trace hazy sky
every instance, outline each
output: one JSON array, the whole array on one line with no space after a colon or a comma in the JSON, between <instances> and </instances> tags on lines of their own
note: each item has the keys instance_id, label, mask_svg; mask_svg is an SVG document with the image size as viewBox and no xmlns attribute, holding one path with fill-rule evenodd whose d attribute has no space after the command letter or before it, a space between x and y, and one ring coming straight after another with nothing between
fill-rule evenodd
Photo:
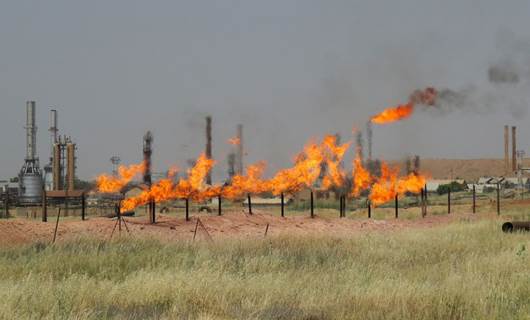
<instances>
[{"instance_id":1,"label":"hazy sky","mask_svg":"<svg viewBox=\"0 0 530 320\"><path fill-rule=\"evenodd\" d=\"M479 98L470 106L451 112L422 112L401 123L374 128L374 152L378 157L397 159L411 153L426 157L462 158L503 157L503 124L519 125L519 147L529 152L527 103L530 95L530 81L522 81L514 87L492 88L487 79L487 68L493 63L515 59L528 72L530 59L530 1L464 0L338 1L333 0L203 1L40 1L0 1L0 178L15 176L22 165L25 154L25 100L37 100L38 150L42 166L49 157L48 114L51 105L59 111L60 134L71 135L78 145L78 173L86 180L111 169L110 156L119 155L125 163L140 162L142 135L151 129L155 136L154 171L163 171L173 163L185 168L187 159L196 157L204 148L204 115L213 115L214 157L219 160L214 177L224 177L229 146L225 141L235 134L237 123L244 123L248 162L265 159L273 169L284 167L309 138L340 131L344 139L351 139L352 126L363 127L369 116L389 106L405 102L414 89L431 85L442 88L477 90Z\"/></svg>"}]
</instances>

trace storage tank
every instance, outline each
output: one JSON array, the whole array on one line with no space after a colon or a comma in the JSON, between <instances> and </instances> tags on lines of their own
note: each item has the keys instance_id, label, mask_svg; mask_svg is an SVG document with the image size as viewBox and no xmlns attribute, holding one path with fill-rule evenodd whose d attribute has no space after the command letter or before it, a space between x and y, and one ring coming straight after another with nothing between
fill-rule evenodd
<instances>
[{"instance_id":1,"label":"storage tank","mask_svg":"<svg viewBox=\"0 0 530 320\"><path fill-rule=\"evenodd\" d=\"M28 101L26 104L26 157L22 168L19 174L19 203L22 205L30 205L39 204L41 200L43 184L42 175L39 166L39 161L36 155L36 134L37 128L35 125L35 101Z\"/></svg>"}]
</instances>

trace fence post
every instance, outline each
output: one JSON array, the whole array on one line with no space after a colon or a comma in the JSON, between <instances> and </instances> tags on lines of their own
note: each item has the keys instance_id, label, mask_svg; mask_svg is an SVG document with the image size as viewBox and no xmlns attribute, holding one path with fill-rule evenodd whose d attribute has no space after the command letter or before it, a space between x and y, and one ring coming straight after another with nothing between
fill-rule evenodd
<instances>
[{"instance_id":1,"label":"fence post","mask_svg":"<svg viewBox=\"0 0 530 320\"><path fill-rule=\"evenodd\" d=\"M81 215L83 222L85 219L85 214L86 206L85 193L83 192L81 196Z\"/></svg>"},{"instance_id":2,"label":"fence post","mask_svg":"<svg viewBox=\"0 0 530 320\"><path fill-rule=\"evenodd\" d=\"M367 201L368 215L369 220L371 217L371 203L368 199Z\"/></svg>"},{"instance_id":3,"label":"fence post","mask_svg":"<svg viewBox=\"0 0 530 320\"><path fill-rule=\"evenodd\" d=\"M254 214L252 212L252 208L251 197L250 193L247 194L248 208L249 213L250 215Z\"/></svg>"},{"instance_id":4,"label":"fence post","mask_svg":"<svg viewBox=\"0 0 530 320\"><path fill-rule=\"evenodd\" d=\"M189 221L189 198L186 198L185 201L185 220L188 221Z\"/></svg>"},{"instance_id":5,"label":"fence post","mask_svg":"<svg viewBox=\"0 0 530 320\"><path fill-rule=\"evenodd\" d=\"M310 212L311 218L314 218L314 197L313 190L311 190L310 197Z\"/></svg>"},{"instance_id":6,"label":"fence post","mask_svg":"<svg viewBox=\"0 0 530 320\"><path fill-rule=\"evenodd\" d=\"M43 187L42 198L42 222L47 222L47 200L46 191Z\"/></svg>"},{"instance_id":7,"label":"fence post","mask_svg":"<svg viewBox=\"0 0 530 320\"><path fill-rule=\"evenodd\" d=\"M398 200L398 196L396 193L395 198L395 217L397 220L398 216L398 204L399 206Z\"/></svg>"},{"instance_id":8,"label":"fence post","mask_svg":"<svg viewBox=\"0 0 530 320\"><path fill-rule=\"evenodd\" d=\"M447 201L448 199L447 205L448 203L448 214L452 213L451 212L451 191L449 188L448 193L448 197Z\"/></svg>"},{"instance_id":9,"label":"fence post","mask_svg":"<svg viewBox=\"0 0 530 320\"><path fill-rule=\"evenodd\" d=\"M497 215L500 215L500 185L501 184L497 183Z\"/></svg>"},{"instance_id":10,"label":"fence post","mask_svg":"<svg viewBox=\"0 0 530 320\"><path fill-rule=\"evenodd\" d=\"M284 217L284 194L282 191L281 196L281 217Z\"/></svg>"},{"instance_id":11,"label":"fence post","mask_svg":"<svg viewBox=\"0 0 530 320\"><path fill-rule=\"evenodd\" d=\"M218 215L221 216L222 214L222 199L221 195L218 195Z\"/></svg>"},{"instance_id":12,"label":"fence post","mask_svg":"<svg viewBox=\"0 0 530 320\"><path fill-rule=\"evenodd\" d=\"M473 194L473 200L472 209L472 213L476 213L476 187L474 183L473 185L473 190L472 188Z\"/></svg>"},{"instance_id":13,"label":"fence post","mask_svg":"<svg viewBox=\"0 0 530 320\"><path fill-rule=\"evenodd\" d=\"M343 195L342 198L342 217L345 218L346 218L346 195Z\"/></svg>"}]
</instances>

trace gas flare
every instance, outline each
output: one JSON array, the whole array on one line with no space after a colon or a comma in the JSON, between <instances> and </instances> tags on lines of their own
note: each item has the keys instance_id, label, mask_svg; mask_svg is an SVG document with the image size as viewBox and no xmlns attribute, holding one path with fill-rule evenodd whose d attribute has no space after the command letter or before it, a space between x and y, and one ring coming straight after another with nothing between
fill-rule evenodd
<instances>
[{"instance_id":1,"label":"gas flare","mask_svg":"<svg viewBox=\"0 0 530 320\"><path fill-rule=\"evenodd\" d=\"M353 189L350 196L358 197L363 190L367 190L370 186L373 180L373 179L369 171L363 167L362 161L359 154L358 152L353 162Z\"/></svg>"},{"instance_id":2,"label":"gas flare","mask_svg":"<svg viewBox=\"0 0 530 320\"><path fill-rule=\"evenodd\" d=\"M246 171L246 175L235 175L232 179L231 184L223 188L221 194L225 197L232 200L240 198L247 194L257 194L265 192L269 190L269 185L268 181L261 178L267 164L263 161L252 165L247 166Z\"/></svg>"},{"instance_id":3,"label":"gas flare","mask_svg":"<svg viewBox=\"0 0 530 320\"><path fill-rule=\"evenodd\" d=\"M271 190L274 195L278 195L282 193L287 193L292 194L301 190L305 187L311 187L320 175L321 169L321 164L324 158L320 146L313 142L309 142L301 153L296 156L294 161L295 163L293 167L281 170L270 180Z\"/></svg>"},{"instance_id":4,"label":"gas flare","mask_svg":"<svg viewBox=\"0 0 530 320\"><path fill-rule=\"evenodd\" d=\"M333 135L329 135L324 138L321 146L324 157L324 161L327 166L327 170L322 182L322 186L326 189L333 187L340 187L344 184L345 180L345 173L342 167L342 160L350 144L349 142L341 145L337 145L337 137Z\"/></svg>"},{"instance_id":5,"label":"gas flare","mask_svg":"<svg viewBox=\"0 0 530 320\"><path fill-rule=\"evenodd\" d=\"M384 124L393 122L407 118L413 114L416 105L419 104L430 106L435 105L438 93L436 89L432 87L428 87L423 90L416 90L410 95L408 103L394 107L389 108L376 115L371 118L372 123L380 124Z\"/></svg>"},{"instance_id":6,"label":"gas flare","mask_svg":"<svg viewBox=\"0 0 530 320\"><path fill-rule=\"evenodd\" d=\"M99 192L108 193L120 192L124 186L125 186L136 176L142 173L145 168L145 163L139 164L134 164L127 166L122 165L118 167L118 175L114 176L103 174L96 178L97 188Z\"/></svg>"},{"instance_id":7,"label":"gas flare","mask_svg":"<svg viewBox=\"0 0 530 320\"><path fill-rule=\"evenodd\" d=\"M241 141L239 137L236 136L236 137L229 138L227 142L232 145L240 145Z\"/></svg>"},{"instance_id":8,"label":"gas flare","mask_svg":"<svg viewBox=\"0 0 530 320\"><path fill-rule=\"evenodd\" d=\"M203 200L204 198L206 188L204 182L206 176L214 165L215 161L207 158L205 154L201 154L193 168L188 170L188 177L185 179L180 179L177 185L175 185L171 178L161 180L153 184L150 189L143 190L139 195L123 200L121 206L121 210L126 211L131 210L141 205L147 204L151 200L158 202L176 199L189 198L198 201Z\"/></svg>"}]
</instances>

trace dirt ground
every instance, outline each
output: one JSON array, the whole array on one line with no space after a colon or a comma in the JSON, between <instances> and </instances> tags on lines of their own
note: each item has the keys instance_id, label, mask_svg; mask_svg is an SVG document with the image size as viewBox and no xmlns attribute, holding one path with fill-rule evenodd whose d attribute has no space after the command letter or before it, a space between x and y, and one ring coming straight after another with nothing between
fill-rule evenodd
<instances>
[{"instance_id":1,"label":"dirt ground","mask_svg":"<svg viewBox=\"0 0 530 320\"><path fill-rule=\"evenodd\" d=\"M255 210L252 216L242 210L225 211L222 216L207 214L193 214L188 222L181 216L158 214L156 225L149 224L147 217L124 217L130 233L123 224L121 234L116 226L113 236L152 237L168 241L179 240L193 240L196 226L197 231L195 236L197 240L214 240L229 237L245 237L254 238L287 234L295 235L314 234L341 236L346 236L368 231L386 231L400 230L408 228L428 228L449 223L456 220L475 220L487 217L494 217L494 215L484 214L476 215L460 213L460 214L428 216L424 218L412 219L390 219L384 220L325 217L317 216L313 219L306 215L288 216L284 218L276 215L272 215L262 210ZM44 223L36 219L20 218L13 218L0 221L1 246L5 246L35 242L52 242L56 222L55 217L50 217L48 222ZM77 217L69 217L59 222L57 234L57 242L86 236L110 239L113 230L116 225L116 219L101 217L90 217L83 222Z\"/></svg>"}]
</instances>

